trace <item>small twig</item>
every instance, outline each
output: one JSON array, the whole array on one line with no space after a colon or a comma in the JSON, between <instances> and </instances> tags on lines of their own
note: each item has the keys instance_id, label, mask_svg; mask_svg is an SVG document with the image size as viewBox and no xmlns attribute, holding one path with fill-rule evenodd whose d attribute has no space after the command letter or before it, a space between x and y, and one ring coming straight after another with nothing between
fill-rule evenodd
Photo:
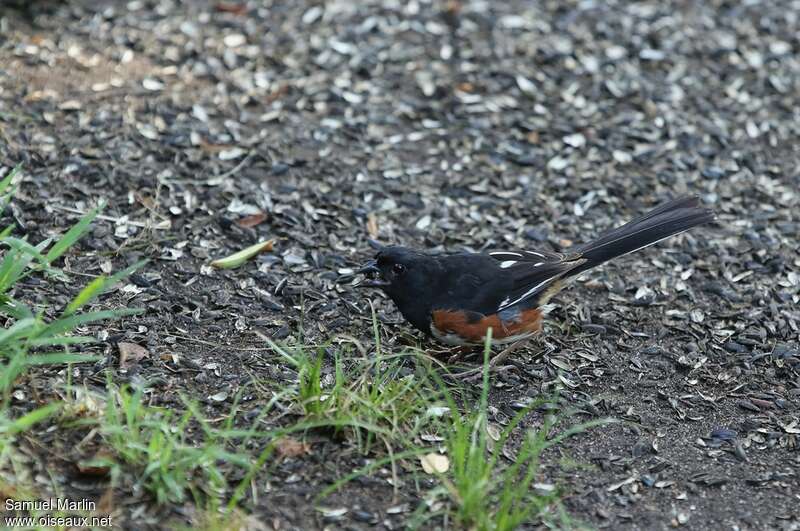
<instances>
[{"instance_id":1,"label":"small twig","mask_svg":"<svg viewBox=\"0 0 800 531\"><path fill-rule=\"evenodd\" d=\"M394 458L394 453L391 445L388 440L384 437L382 437L383 440L388 452L391 459L391 468L393 488L393 494L392 503L396 503L397 498L399 493L399 480L397 472L397 466L396 462Z\"/></svg>"},{"instance_id":2,"label":"small twig","mask_svg":"<svg viewBox=\"0 0 800 531\"><path fill-rule=\"evenodd\" d=\"M267 352L271 350L268 348L242 347L236 347L229 345L202 340L188 336L185 336L177 334L169 334L175 337L184 340L218 348L224 348L246 352Z\"/></svg>"},{"instance_id":3,"label":"small twig","mask_svg":"<svg viewBox=\"0 0 800 531\"><path fill-rule=\"evenodd\" d=\"M137 227L161 230L167 230L171 228L171 224L168 219L154 225L149 222L142 222L130 220L124 220L121 218L98 214L95 219L113 222L116 224L122 224L122 223ZM87 214L87 212L72 208L58 205L53 205L52 208L83 216Z\"/></svg>"},{"instance_id":4,"label":"small twig","mask_svg":"<svg viewBox=\"0 0 800 531\"><path fill-rule=\"evenodd\" d=\"M74 446L74 451L79 451L82 446L87 443L94 439L98 432L97 428L93 428L78 444Z\"/></svg>"},{"instance_id":5,"label":"small twig","mask_svg":"<svg viewBox=\"0 0 800 531\"><path fill-rule=\"evenodd\" d=\"M207 181L212 181L223 180L233 175L243 168L247 162L251 159L255 151L250 151L235 167L228 171L212 178Z\"/></svg>"}]
</instances>

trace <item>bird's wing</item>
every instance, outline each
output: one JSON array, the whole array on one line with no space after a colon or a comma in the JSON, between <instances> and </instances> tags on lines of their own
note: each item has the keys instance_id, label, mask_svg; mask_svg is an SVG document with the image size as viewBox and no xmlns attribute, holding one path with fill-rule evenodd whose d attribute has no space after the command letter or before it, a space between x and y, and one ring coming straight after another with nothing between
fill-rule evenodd
<instances>
[{"instance_id":1,"label":"bird's wing","mask_svg":"<svg viewBox=\"0 0 800 531\"><path fill-rule=\"evenodd\" d=\"M517 263L522 262L546 262L561 261L565 256L561 254L546 251L532 250L521 250L517 251L497 250L486 253L491 257L501 262L501 268L505 262L506 266L512 265L507 262Z\"/></svg>"},{"instance_id":2,"label":"bird's wing","mask_svg":"<svg viewBox=\"0 0 800 531\"><path fill-rule=\"evenodd\" d=\"M537 306L541 297L537 298L572 269L584 262L579 256L536 251L496 251L485 254L457 254L439 258L443 273L441 277L439 294L433 300L432 309L459 310L484 315L491 315L509 308L523 306Z\"/></svg>"},{"instance_id":3,"label":"bird's wing","mask_svg":"<svg viewBox=\"0 0 800 531\"><path fill-rule=\"evenodd\" d=\"M497 307L498 312L520 304L535 301L537 297L544 293L568 272L582 264L585 260L578 255L565 255L542 251L494 251L487 254L499 262L499 267L511 280L511 286L504 292L504 296Z\"/></svg>"}]
</instances>

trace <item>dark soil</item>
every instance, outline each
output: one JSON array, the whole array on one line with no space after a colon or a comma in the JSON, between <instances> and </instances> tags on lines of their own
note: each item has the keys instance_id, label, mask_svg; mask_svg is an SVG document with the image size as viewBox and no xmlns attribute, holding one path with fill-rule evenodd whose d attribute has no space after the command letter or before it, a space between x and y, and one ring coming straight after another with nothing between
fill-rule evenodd
<instances>
[{"instance_id":1,"label":"dark soil","mask_svg":"<svg viewBox=\"0 0 800 531\"><path fill-rule=\"evenodd\" d=\"M112 323L103 336L107 361L74 369L73 381L102 389L108 368L116 381L146 386L152 404L180 404L180 393L195 397L210 418L230 410L230 399L217 402L208 397L234 391L254 378L279 383L294 377L256 334L318 343L343 334L371 342L369 296L377 306L387 346L403 343L414 334L385 298L336 281L372 255L369 239L435 251L495 248L568 249L670 197L698 193L718 214L719 221L592 271L559 297L543 338L516 356L516 369L495 378L490 400L497 418L512 416L516 405L560 388L563 405L582 410L576 421L612 416L625 421L571 438L547 456L541 481L559 484L572 519L599 528L800 529L800 349L800 223L799 164L800 24L796 2L617 2L555 1L463 2L95 1L34 4L23 11L0 7L0 168L24 164L24 181L10 211L22 234L35 243L69 225L101 199L108 201L103 218L64 263L75 285L31 289L31 301L49 300L57 311L90 275L148 258L150 262L102 303L146 308L146 314ZM429 487L405 481L397 498L382 473L351 483L325 503L349 510L338 522L327 521L310 503L321 489L364 463L348 443L320 435L312 453L269 470L271 490L246 509L267 525L280 529L402 527ZM140 529L191 519L192 507L158 507L142 493L117 493L116 515L123 526ZM66 486L99 495L103 487L69 473L71 438L52 431L28 450ZM218 272L209 261L271 237L276 248L237 270ZM42 369L21 385L27 395L51 400L65 373ZM148 348L150 356L120 370L117 343L132 342ZM265 220L245 228L241 219L260 212ZM244 405L255 417L261 404L255 399Z\"/></svg>"}]
</instances>

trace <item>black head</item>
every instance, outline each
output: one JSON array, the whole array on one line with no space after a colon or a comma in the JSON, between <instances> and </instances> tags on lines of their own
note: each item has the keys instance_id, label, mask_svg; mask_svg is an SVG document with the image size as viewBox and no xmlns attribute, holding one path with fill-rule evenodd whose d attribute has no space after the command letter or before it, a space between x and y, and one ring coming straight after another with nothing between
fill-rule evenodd
<instances>
[{"instance_id":1,"label":"black head","mask_svg":"<svg viewBox=\"0 0 800 531\"><path fill-rule=\"evenodd\" d=\"M406 319L419 329L429 333L431 298L434 286L438 283L439 266L434 258L410 249L398 246L392 246L381 249L372 260L363 266L358 272L374 277L363 282L358 286L381 288L395 303Z\"/></svg>"}]
</instances>

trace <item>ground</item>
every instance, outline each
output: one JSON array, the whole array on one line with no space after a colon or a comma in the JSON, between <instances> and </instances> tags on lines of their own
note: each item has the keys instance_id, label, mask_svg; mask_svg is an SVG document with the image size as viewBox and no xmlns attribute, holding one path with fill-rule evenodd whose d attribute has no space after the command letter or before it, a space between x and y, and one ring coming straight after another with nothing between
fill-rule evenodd
<instances>
[{"instance_id":1,"label":"ground","mask_svg":"<svg viewBox=\"0 0 800 531\"><path fill-rule=\"evenodd\" d=\"M224 414L237 390L254 380L271 383L297 378L258 333L277 341L321 344L352 336L373 353L371 303L375 306L385 349L411 343L430 350L436 346L413 332L386 298L337 280L373 255L370 240L435 251L494 248L564 250L673 196L695 193L718 214L718 221L588 273L557 298L543 337L514 356L514 369L493 378L488 409L499 424L527 401L559 391L558 408L577 409L576 422L611 417L624 421L591 429L546 451L539 482L558 485L574 525L620 529L800 529L800 411L799 154L800 27L796 2L355 1L98 1L34 2L26 9L0 8L0 168L24 167L19 192L4 216L34 243L59 232L103 199L108 204L91 232L63 262L73 284L27 284L27 298L63 305L87 278L147 258L149 262L101 302L104 307L143 307L145 313L107 324L99 336L105 362L73 367L72 382L102 390L107 377L144 388L150 404L172 406L191 396L209 418ZM314 511L311 501L324 487L361 465L364 457L335 435L309 434L313 452L277 464L257 480L271 486L243 507L266 525L282 529L403 527L429 486L409 479L394 493L385 469L344 486L324 503L347 513ZM68 465L75 435L64 428L28 439L27 450L61 487L99 497L104 481L78 476ZM160 528L168 521L191 522L192 505L157 505L146 492L118 490L114 511L122 526ZM64 370L40 369L20 383L23 410L29 397L51 398L65 382ZM212 269L209 262L265 239L275 239L275 249L232 271ZM144 357L120 367L119 342L145 347ZM244 408L256 419L264 394L245 396ZM530 428L542 420L538 410L524 422Z\"/></svg>"}]
</instances>

